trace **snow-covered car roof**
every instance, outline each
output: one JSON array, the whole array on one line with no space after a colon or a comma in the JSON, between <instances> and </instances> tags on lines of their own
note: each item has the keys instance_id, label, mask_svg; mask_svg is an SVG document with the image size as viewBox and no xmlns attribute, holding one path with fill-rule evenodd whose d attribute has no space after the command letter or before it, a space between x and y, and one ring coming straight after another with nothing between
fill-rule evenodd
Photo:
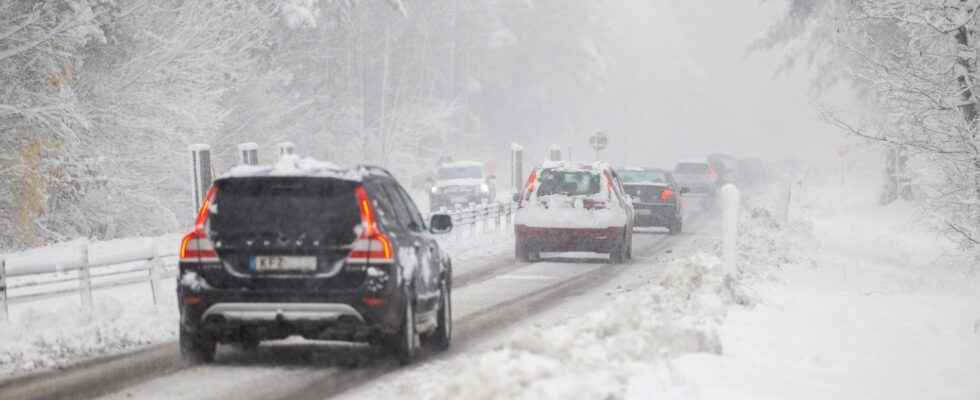
<instances>
[{"instance_id":1,"label":"snow-covered car roof","mask_svg":"<svg viewBox=\"0 0 980 400\"><path fill-rule=\"evenodd\" d=\"M365 176L374 175L391 175L387 171L379 167L364 165L353 167L346 167L330 162L317 160L310 157L302 157L295 155L285 155L277 163L270 165L241 165L234 167L226 173L222 175L217 179L256 177L311 177L340 179L352 181L361 181Z\"/></svg>"},{"instance_id":2,"label":"snow-covered car roof","mask_svg":"<svg viewBox=\"0 0 980 400\"><path fill-rule=\"evenodd\" d=\"M598 161L590 164L586 163L566 161L557 161L545 160L536 168L543 169L576 170L577 171L589 170L597 172L610 168L607 162L602 161Z\"/></svg>"},{"instance_id":3,"label":"snow-covered car roof","mask_svg":"<svg viewBox=\"0 0 980 400\"><path fill-rule=\"evenodd\" d=\"M688 159L683 159L677 162L679 163L677 164L686 163L709 164L709 161L705 158L686 158Z\"/></svg>"}]
</instances>

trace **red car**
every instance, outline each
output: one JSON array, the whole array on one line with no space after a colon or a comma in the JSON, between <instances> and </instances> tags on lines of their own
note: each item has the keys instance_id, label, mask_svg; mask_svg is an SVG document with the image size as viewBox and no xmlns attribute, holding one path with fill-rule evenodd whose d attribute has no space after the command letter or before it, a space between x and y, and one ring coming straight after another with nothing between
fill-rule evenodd
<instances>
[{"instance_id":1,"label":"red car","mask_svg":"<svg viewBox=\"0 0 980 400\"><path fill-rule=\"evenodd\" d=\"M537 168L531 173L524 191L517 196L518 208L515 217L515 254L517 259L524 261L539 259L541 252L565 252L576 251L608 253L612 262L619 263L631 258L632 242L632 231L635 214L632 204L626 195L619 177L615 170L603 163L587 164L576 164L568 162L552 162Z\"/></svg>"}]
</instances>

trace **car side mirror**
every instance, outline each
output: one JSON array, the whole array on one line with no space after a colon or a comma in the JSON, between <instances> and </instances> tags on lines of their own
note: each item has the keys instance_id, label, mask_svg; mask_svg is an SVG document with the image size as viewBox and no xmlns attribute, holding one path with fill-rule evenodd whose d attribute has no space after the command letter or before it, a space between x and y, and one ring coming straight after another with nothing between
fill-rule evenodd
<instances>
[{"instance_id":1,"label":"car side mirror","mask_svg":"<svg viewBox=\"0 0 980 400\"><path fill-rule=\"evenodd\" d=\"M522 199L521 193L517 192L519 193L514 193L512 197L512 201L516 203L520 202Z\"/></svg>"},{"instance_id":2,"label":"car side mirror","mask_svg":"<svg viewBox=\"0 0 980 400\"><path fill-rule=\"evenodd\" d=\"M433 214L430 219L430 232L434 234L443 234L451 232L453 228L453 224L451 216L447 214Z\"/></svg>"},{"instance_id":3,"label":"car side mirror","mask_svg":"<svg viewBox=\"0 0 980 400\"><path fill-rule=\"evenodd\" d=\"M690 192L690 188L686 187L682 187L679 192L681 194L686 194Z\"/></svg>"}]
</instances>

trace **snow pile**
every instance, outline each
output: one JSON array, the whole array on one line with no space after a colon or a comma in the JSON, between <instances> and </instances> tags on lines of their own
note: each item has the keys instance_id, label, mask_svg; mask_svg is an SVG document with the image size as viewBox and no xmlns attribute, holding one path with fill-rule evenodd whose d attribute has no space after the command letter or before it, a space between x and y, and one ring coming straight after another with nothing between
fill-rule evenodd
<instances>
[{"instance_id":1,"label":"snow pile","mask_svg":"<svg viewBox=\"0 0 980 400\"><path fill-rule=\"evenodd\" d=\"M786 225L759 215L751 221L782 226L769 232L749 231L756 253L744 255L748 263L742 266L743 282L749 282L757 303L750 309L732 309L719 332L725 351L722 355L686 355L673 361L675 376L697 389L698 397L705 399L755 398L916 399L925 398L980 399L980 384L975 375L980 369L980 282L973 263L957 261L959 253L917 217L915 205L901 202L879 207L874 196L855 194L841 197L841 187L809 187L793 205L792 220ZM771 265L766 273L752 265ZM773 279L751 280L752 275Z\"/></svg>"},{"instance_id":2,"label":"snow pile","mask_svg":"<svg viewBox=\"0 0 980 400\"><path fill-rule=\"evenodd\" d=\"M296 155L284 155L273 165L239 165L234 167L218 179L238 177L267 176L285 176L289 177L300 176L325 177L357 181L361 180L361 172L345 168L333 163L322 161L309 157L303 157Z\"/></svg>"},{"instance_id":3,"label":"snow pile","mask_svg":"<svg viewBox=\"0 0 980 400\"><path fill-rule=\"evenodd\" d=\"M173 297L173 290L161 291L166 294L159 307L154 306L148 295L133 292L149 292L148 288L142 286L121 291L111 296L96 295L92 312L86 312L74 297L64 301L50 300L12 307L13 315L10 324L0 323L0 376L35 370L61 366L93 356L140 348L150 344L175 340L177 332L177 316L176 301Z\"/></svg>"},{"instance_id":4,"label":"snow pile","mask_svg":"<svg viewBox=\"0 0 980 400\"><path fill-rule=\"evenodd\" d=\"M492 351L474 355L466 355L428 365L411 373L425 374L431 378L415 380L396 389L402 397L432 399L468 398L477 399L570 399L621 398L635 393L641 397L649 394L651 374L665 378L671 358L688 353L720 353L722 349L715 330L724 317L729 303L719 259L713 255L701 253L670 262L663 273L651 285L620 294L594 311L545 329L523 331ZM671 392L685 390L657 377L663 385L656 390ZM457 372L450 374L437 374L443 378L432 380L432 369Z\"/></svg>"}]
</instances>

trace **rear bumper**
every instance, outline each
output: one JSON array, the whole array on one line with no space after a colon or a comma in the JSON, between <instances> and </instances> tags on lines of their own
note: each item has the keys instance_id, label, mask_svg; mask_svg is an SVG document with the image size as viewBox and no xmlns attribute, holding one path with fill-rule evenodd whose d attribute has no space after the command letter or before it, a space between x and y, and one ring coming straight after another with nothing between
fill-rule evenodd
<instances>
[{"instance_id":1,"label":"rear bumper","mask_svg":"<svg viewBox=\"0 0 980 400\"><path fill-rule=\"evenodd\" d=\"M367 341L398 332L403 317L402 308L406 299L399 290L392 287L382 293L368 293L362 290L331 291L327 293L287 291L265 291L246 289L217 289L203 284L193 289L183 285L177 285L181 327L186 331L205 333L223 342L234 342L245 336L261 339L279 339L294 335L300 335L308 339L359 341ZM381 300L380 304L368 305L364 300L366 296Z\"/></svg>"},{"instance_id":2,"label":"rear bumper","mask_svg":"<svg viewBox=\"0 0 980 400\"><path fill-rule=\"evenodd\" d=\"M604 253L611 251L622 237L623 227L593 228L553 228L531 227L524 225L515 225L515 240L519 241L528 248L537 251L551 252L566 251L584 251Z\"/></svg>"},{"instance_id":3,"label":"rear bumper","mask_svg":"<svg viewBox=\"0 0 980 400\"><path fill-rule=\"evenodd\" d=\"M244 322L272 322L277 321L300 322L335 321L345 317L353 318L359 322L364 322L363 316L355 309L349 305L338 303L217 303L212 305L201 316L204 321L219 319L220 320Z\"/></svg>"},{"instance_id":4,"label":"rear bumper","mask_svg":"<svg viewBox=\"0 0 980 400\"><path fill-rule=\"evenodd\" d=\"M636 215L634 225L640 227L668 227L679 218L677 204L634 204Z\"/></svg>"}]
</instances>

